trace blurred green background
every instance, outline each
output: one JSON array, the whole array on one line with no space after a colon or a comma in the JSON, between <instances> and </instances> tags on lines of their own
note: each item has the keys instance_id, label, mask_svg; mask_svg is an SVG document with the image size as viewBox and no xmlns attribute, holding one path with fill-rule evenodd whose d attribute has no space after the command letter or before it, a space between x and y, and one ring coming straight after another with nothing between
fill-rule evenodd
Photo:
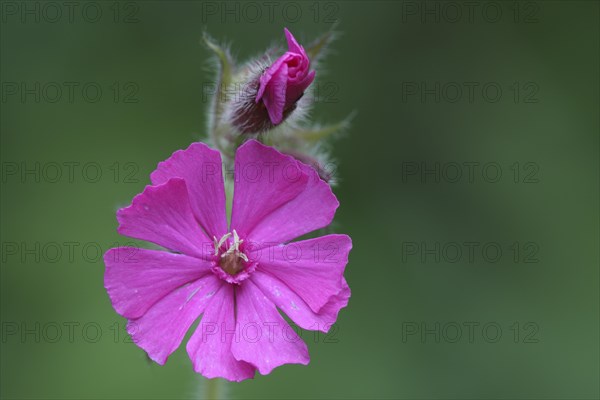
<instances>
[{"instance_id":1,"label":"blurred green background","mask_svg":"<svg viewBox=\"0 0 600 400\"><path fill-rule=\"evenodd\" d=\"M212 81L208 51L199 43L203 29L229 43L240 60L257 54L274 41L283 42L283 26L288 26L303 44L339 22L340 37L318 75L321 92L313 118L332 123L357 110L351 130L332 145L340 203L334 231L351 234L354 244L346 275L353 292L349 307L341 311L336 331L328 337L305 332L311 355L310 366L283 366L267 376L225 387L232 398L527 398L586 399L599 397L599 3L594 1L485 2L474 7L471 2L313 1L259 3L182 1L74 2L73 10L59 2L1 2L1 148L2 170L1 217L1 394L3 398L199 398L205 379L194 373L183 345L162 368L147 361L145 354L125 337L124 320L114 312L103 286L103 265L98 252L129 240L116 234L115 212L148 184L150 171L173 152L204 136L206 102L202 88Z\"/></svg>"}]
</instances>

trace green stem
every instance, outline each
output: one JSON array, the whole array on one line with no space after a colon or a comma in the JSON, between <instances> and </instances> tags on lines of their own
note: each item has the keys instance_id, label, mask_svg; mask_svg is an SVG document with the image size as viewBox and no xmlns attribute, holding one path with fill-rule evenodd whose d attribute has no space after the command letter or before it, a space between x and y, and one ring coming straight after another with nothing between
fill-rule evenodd
<instances>
[{"instance_id":1,"label":"green stem","mask_svg":"<svg viewBox=\"0 0 600 400\"><path fill-rule=\"evenodd\" d=\"M208 379L206 380L205 389L205 399L208 400L213 400L218 399L220 383L218 379L214 378L216 379Z\"/></svg>"},{"instance_id":2,"label":"green stem","mask_svg":"<svg viewBox=\"0 0 600 400\"><path fill-rule=\"evenodd\" d=\"M233 204L234 181L228 172L224 177L225 190L226 204L226 212L228 224L228 226L231 222L231 216Z\"/></svg>"}]
</instances>

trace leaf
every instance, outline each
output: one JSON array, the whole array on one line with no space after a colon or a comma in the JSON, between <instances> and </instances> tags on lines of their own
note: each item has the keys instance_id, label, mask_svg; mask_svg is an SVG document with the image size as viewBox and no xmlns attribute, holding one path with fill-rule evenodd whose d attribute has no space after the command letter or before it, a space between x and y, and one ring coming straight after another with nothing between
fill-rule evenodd
<instances>
[{"instance_id":1,"label":"leaf","mask_svg":"<svg viewBox=\"0 0 600 400\"><path fill-rule=\"evenodd\" d=\"M354 113L345 119L335 124L314 127L311 129L297 131L296 134L298 137L309 142L315 142L326 138L332 135L345 130L349 128L351 121L354 116Z\"/></svg>"},{"instance_id":2,"label":"leaf","mask_svg":"<svg viewBox=\"0 0 600 400\"><path fill-rule=\"evenodd\" d=\"M204 31L203 38L204 42L208 48L214 52L217 57L220 64L220 70L219 83L225 86L229 85L231 83L233 71L233 61L228 51L218 44Z\"/></svg>"},{"instance_id":3,"label":"leaf","mask_svg":"<svg viewBox=\"0 0 600 400\"><path fill-rule=\"evenodd\" d=\"M217 74L217 90L211 108L210 123L211 131L214 131L217 122L223 110L223 103L226 98L226 88L231 84L233 75L234 63L228 51L223 47L218 44L204 31L203 38L205 44L216 56L219 63L219 68Z\"/></svg>"},{"instance_id":4,"label":"leaf","mask_svg":"<svg viewBox=\"0 0 600 400\"><path fill-rule=\"evenodd\" d=\"M318 62L325 54L325 51L330 44L335 40L338 34L335 30L338 24L333 24L330 30L324 33L308 45L305 50L310 60L314 62Z\"/></svg>"}]
</instances>

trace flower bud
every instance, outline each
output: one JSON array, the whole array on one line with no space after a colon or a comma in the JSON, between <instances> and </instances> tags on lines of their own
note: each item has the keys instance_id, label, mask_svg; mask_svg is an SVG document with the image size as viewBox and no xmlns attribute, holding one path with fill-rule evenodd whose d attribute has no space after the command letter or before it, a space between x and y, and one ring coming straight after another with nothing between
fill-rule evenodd
<instances>
[{"instance_id":1,"label":"flower bud","mask_svg":"<svg viewBox=\"0 0 600 400\"><path fill-rule=\"evenodd\" d=\"M288 45L288 51L272 64L263 74L260 78L260 84L256 99L257 103L262 102L265 106L272 124L277 125L282 122L285 110L297 102L302 96L307 87L311 84L315 76L315 70L309 72L310 65L310 61L303 47L299 45L291 33L286 29L284 29Z\"/></svg>"},{"instance_id":2,"label":"flower bud","mask_svg":"<svg viewBox=\"0 0 600 400\"><path fill-rule=\"evenodd\" d=\"M243 133L259 133L273 128L281 123L296 109L297 103L302 97L305 91L315 78L315 71L310 71L310 61L304 49L286 28L285 33L289 50L267 68L262 68L257 72L249 76L248 82L230 113L230 121Z\"/></svg>"}]
</instances>

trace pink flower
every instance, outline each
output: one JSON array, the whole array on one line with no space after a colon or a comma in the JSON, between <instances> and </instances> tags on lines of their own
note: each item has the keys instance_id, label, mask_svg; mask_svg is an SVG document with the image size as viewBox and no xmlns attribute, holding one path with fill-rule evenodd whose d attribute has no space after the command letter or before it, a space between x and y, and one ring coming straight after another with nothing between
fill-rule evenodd
<instances>
[{"instance_id":1,"label":"pink flower","mask_svg":"<svg viewBox=\"0 0 600 400\"><path fill-rule=\"evenodd\" d=\"M285 33L288 45L288 51L273 63L263 74L260 78L260 83L258 92L255 100L257 104L262 100L268 112L269 118L274 125L281 123L283 119L284 111L295 104L302 96L307 87L313 82L315 75L315 70L309 72L310 66L310 61L303 47L298 43L290 32L285 28Z\"/></svg>"},{"instance_id":2,"label":"pink flower","mask_svg":"<svg viewBox=\"0 0 600 400\"><path fill-rule=\"evenodd\" d=\"M191 325L202 314L201 320L186 347L195 371L209 378L220 377L235 381L253 378L256 370L266 375L276 367L288 363L308 364L309 358L306 344L279 314L278 308L303 329L327 331L336 320L339 310L347 305L351 293L343 275L352 243L348 236L335 234L289 243L292 239L329 225L339 204L329 187L312 168L255 141L248 141L237 150L235 161L235 180L231 222L228 227L220 153L201 143L194 143L188 149L177 151L151 174L152 185L134 198L131 205L118 211L119 233L164 247L167 251L123 247L110 249L105 255L105 286L116 312L128 319L127 330L137 345L146 351L150 358L162 365L178 347Z\"/></svg>"}]
</instances>

